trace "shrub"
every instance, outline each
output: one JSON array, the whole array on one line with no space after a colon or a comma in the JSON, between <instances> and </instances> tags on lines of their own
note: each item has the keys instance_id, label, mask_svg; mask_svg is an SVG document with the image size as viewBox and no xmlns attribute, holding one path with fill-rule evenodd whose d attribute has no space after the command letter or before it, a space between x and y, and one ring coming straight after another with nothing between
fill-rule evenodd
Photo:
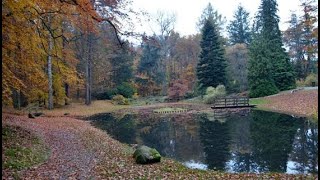
<instances>
[{"instance_id":1,"label":"shrub","mask_svg":"<svg viewBox=\"0 0 320 180\"><path fill-rule=\"evenodd\" d=\"M129 103L128 99L121 95L116 95L112 98L112 102L113 104L124 105L129 105Z\"/></svg>"},{"instance_id":2,"label":"shrub","mask_svg":"<svg viewBox=\"0 0 320 180\"><path fill-rule=\"evenodd\" d=\"M185 99L188 99L196 97L195 92L193 91L190 91L186 92L186 94L184 96Z\"/></svg>"},{"instance_id":3,"label":"shrub","mask_svg":"<svg viewBox=\"0 0 320 180\"><path fill-rule=\"evenodd\" d=\"M313 73L312 73L308 75L305 80L304 83L305 86L311 86L313 81L314 83L315 81L315 85L318 86L318 75Z\"/></svg>"},{"instance_id":4,"label":"shrub","mask_svg":"<svg viewBox=\"0 0 320 180\"><path fill-rule=\"evenodd\" d=\"M117 95L115 94L119 94L118 93L117 89L108 89L104 92L100 93L94 93L93 96L95 98L98 100L111 100L113 96Z\"/></svg>"},{"instance_id":5,"label":"shrub","mask_svg":"<svg viewBox=\"0 0 320 180\"><path fill-rule=\"evenodd\" d=\"M186 81L184 80L175 80L170 83L170 87L168 89L168 95L169 99L176 100L178 100L185 96L186 92L187 92L188 88L186 84Z\"/></svg>"},{"instance_id":6,"label":"shrub","mask_svg":"<svg viewBox=\"0 0 320 180\"><path fill-rule=\"evenodd\" d=\"M301 79L302 80L297 80L296 83L298 87L312 86L312 82L315 82L315 85L318 86L318 75L313 73L312 73L308 75L305 80Z\"/></svg>"},{"instance_id":7,"label":"shrub","mask_svg":"<svg viewBox=\"0 0 320 180\"><path fill-rule=\"evenodd\" d=\"M305 85L304 84L304 80L296 80L296 83L297 87L304 87Z\"/></svg>"},{"instance_id":8,"label":"shrub","mask_svg":"<svg viewBox=\"0 0 320 180\"><path fill-rule=\"evenodd\" d=\"M212 87L211 86L206 89L206 95L204 97L204 103L209 104L213 103L216 98L222 97L226 95L226 93L225 86L223 85L218 85L216 88Z\"/></svg>"},{"instance_id":9,"label":"shrub","mask_svg":"<svg viewBox=\"0 0 320 180\"><path fill-rule=\"evenodd\" d=\"M125 82L121 84L122 85L117 86L117 93L121 95L122 95L127 98L131 98L133 94L137 92L137 89L132 85L129 83Z\"/></svg>"},{"instance_id":10,"label":"shrub","mask_svg":"<svg viewBox=\"0 0 320 180\"><path fill-rule=\"evenodd\" d=\"M133 99L136 100L140 97L139 96L137 92L135 92L132 96Z\"/></svg>"}]
</instances>

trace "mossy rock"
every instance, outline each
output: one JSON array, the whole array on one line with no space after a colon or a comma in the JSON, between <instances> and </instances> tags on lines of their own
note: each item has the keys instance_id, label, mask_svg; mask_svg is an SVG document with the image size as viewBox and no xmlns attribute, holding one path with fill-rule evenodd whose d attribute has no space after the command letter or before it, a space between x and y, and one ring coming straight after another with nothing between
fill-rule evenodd
<instances>
[{"instance_id":1,"label":"mossy rock","mask_svg":"<svg viewBox=\"0 0 320 180\"><path fill-rule=\"evenodd\" d=\"M147 146L141 145L143 146L139 146L134 153L133 156L138 164L148 164L153 163L160 162L161 158L161 156L159 152L155 149Z\"/></svg>"}]
</instances>

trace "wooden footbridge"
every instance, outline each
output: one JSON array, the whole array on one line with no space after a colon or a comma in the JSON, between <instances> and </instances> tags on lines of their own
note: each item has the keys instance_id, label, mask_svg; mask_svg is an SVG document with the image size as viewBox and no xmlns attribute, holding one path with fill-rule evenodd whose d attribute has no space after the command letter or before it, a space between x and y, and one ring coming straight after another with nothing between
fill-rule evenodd
<instances>
[{"instance_id":1,"label":"wooden footbridge","mask_svg":"<svg viewBox=\"0 0 320 180\"><path fill-rule=\"evenodd\" d=\"M240 108L251 107L255 107L255 105L250 105L249 102L249 98L247 97L232 97L226 98L226 97L224 98L219 98L214 100L213 105L211 108L214 109L234 108Z\"/></svg>"}]
</instances>

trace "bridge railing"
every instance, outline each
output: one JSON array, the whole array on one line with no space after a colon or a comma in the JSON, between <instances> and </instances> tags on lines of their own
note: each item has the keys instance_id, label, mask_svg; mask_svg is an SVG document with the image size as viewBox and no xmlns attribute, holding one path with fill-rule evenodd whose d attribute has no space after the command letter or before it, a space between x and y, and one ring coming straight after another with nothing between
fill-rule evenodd
<instances>
[{"instance_id":1,"label":"bridge railing","mask_svg":"<svg viewBox=\"0 0 320 180\"><path fill-rule=\"evenodd\" d=\"M218 98L214 100L213 105L214 108L219 107L244 107L249 106L249 98L247 97L231 97L227 98Z\"/></svg>"}]
</instances>

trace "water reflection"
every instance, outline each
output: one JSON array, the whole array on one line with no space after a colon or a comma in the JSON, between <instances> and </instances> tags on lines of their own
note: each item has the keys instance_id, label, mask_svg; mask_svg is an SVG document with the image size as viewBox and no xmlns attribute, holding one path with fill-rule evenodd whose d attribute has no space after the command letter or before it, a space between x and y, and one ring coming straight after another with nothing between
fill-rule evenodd
<instances>
[{"instance_id":1,"label":"water reflection","mask_svg":"<svg viewBox=\"0 0 320 180\"><path fill-rule=\"evenodd\" d=\"M295 133L298 128L300 121L289 116L281 114L268 112L254 111L252 115L252 121L250 127L250 131L252 142L252 155L253 161L258 165L255 169L259 172L265 172L269 171L274 172L286 172L287 167L287 163L289 155L292 149L292 145Z\"/></svg>"},{"instance_id":2,"label":"water reflection","mask_svg":"<svg viewBox=\"0 0 320 180\"><path fill-rule=\"evenodd\" d=\"M318 128L316 124L313 124L308 121L303 121L303 122L299 127L293 143L293 150L290 156L290 158L293 164L289 170L298 173L318 173Z\"/></svg>"},{"instance_id":3,"label":"water reflection","mask_svg":"<svg viewBox=\"0 0 320 180\"><path fill-rule=\"evenodd\" d=\"M203 146L203 152L204 150L206 156L205 159L206 164L208 164L208 168L211 169L220 170L224 170L225 168L226 163L230 155L229 149L231 137L230 136L230 132L228 131L229 121L223 122L217 120L213 121L209 121L207 115L205 114L200 116L200 139Z\"/></svg>"},{"instance_id":4,"label":"water reflection","mask_svg":"<svg viewBox=\"0 0 320 180\"><path fill-rule=\"evenodd\" d=\"M275 172L298 173L318 173L318 125L310 122L303 118L295 118L287 115L269 112L255 110L250 112L242 112L235 114L226 113L228 116L223 116L212 113L202 114L194 114L158 116L153 114L141 116L139 115L126 115L120 118L116 118L109 114L102 114L90 117L93 121L92 124L106 131L121 142L131 144L144 144L148 146L156 148L163 155L175 159L183 163L190 168L209 169L213 169L231 172Z\"/></svg>"}]
</instances>

